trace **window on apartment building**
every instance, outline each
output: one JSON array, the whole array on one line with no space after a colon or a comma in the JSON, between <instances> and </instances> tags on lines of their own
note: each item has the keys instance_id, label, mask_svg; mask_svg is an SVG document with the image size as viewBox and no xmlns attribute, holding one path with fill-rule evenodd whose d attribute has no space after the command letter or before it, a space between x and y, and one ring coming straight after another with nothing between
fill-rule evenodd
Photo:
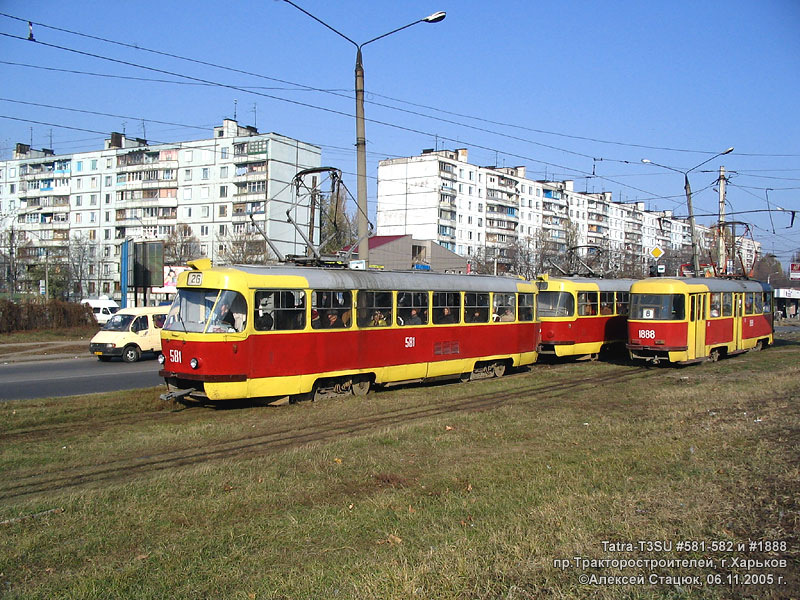
<instances>
[{"instance_id":1,"label":"window on apartment building","mask_svg":"<svg viewBox=\"0 0 800 600\"><path fill-rule=\"evenodd\" d=\"M483 224L482 221L482 218L478 218L477 223L477 224L480 228Z\"/></svg>"},{"instance_id":2,"label":"window on apartment building","mask_svg":"<svg viewBox=\"0 0 800 600\"><path fill-rule=\"evenodd\" d=\"M82 178L76 178L75 181L75 185L76 189L82 189L82 186L83 182Z\"/></svg>"},{"instance_id":3,"label":"window on apartment building","mask_svg":"<svg viewBox=\"0 0 800 600\"><path fill-rule=\"evenodd\" d=\"M107 186L111 186L112 184L112 177L110 176L105 176L104 181L104 185Z\"/></svg>"},{"instance_id":4,"label":"window on apartment building","mask_svg":"<svg viewBox=\"0 0 800 600\"><path fill-rule=\"evenodd\" d=\"M91 211L89 217L90 215L90 222L92 223L96 222L96 218L97 214L95 211Z\"/></svg>"},{"instance_id":5,"label":"window on apartment building","mask_svg":"<svg viewBox=\"0 0 800 600\"><path fill-rule=\"evenodd\" d=\"M112 158L107 158L106 161L106 168L112 168Z\"/></svg>"},{"instance_id":6,"label":"window on apartment building","mask_svg":"<svg viewBox=\"0 0 800 600\"><path fill-rule=\"evenodd\" d=\"M210 210L208 205L205 205L201 207L201 214L202 218L208 218L209 216Z\"/></svg>"},{"instance_id":7,"label":"window on apartment building","mask_svg":"<svg viewBox=\"0 0 800 600\"><path fill-rule=\"evenodd\" d=\"M201 172L201 179L205 180L209 179L210 175L210 169L208 168L203 168Z\"/></svg>"},{"instance_id":8,"label":"window on apartment building","mask_svg":"<svg viewBox=\"0 0 800 600\"><path fill-rule=\"evenodd\" d=\"M193 151L191 150L187 150L186 152L185 150L184 158L186 162L192 162L193 160Z\"/></svg>"},{"instance_id":9,"label":"window on apartment building","mask_svg":"<svg viewBox=\"0 0 800 600\"><path fill-rule=\"evenodd\" d=\"M221 159L227 159L229 150L227 147L224 147L220 149L220 155Z\"/></svg>"},{"instance_id":10,"label":"window on apartment building","mask_svg":"<svg viewBox=\"0 0 800 600\"><path fill-rule=\"evenodd\" d=\"M226 217L227 215L227 205L223 204L218 206L220 207L219 208L218 213L220 217Z\"/></svg>"},{"instance_id":11,"label":"window on apartment building","mask_svg":"<svg viewBox=\"0 0 800 600\"><path fill-rule=\"evenodd\" d=\"M220 224L222 225L219 225L219 235L223 236L226 235L226 227L224 224Z\"/></svg>"},{"instance_id":12,"label":"window on apartment building","mask_svg":"<svg viewBox=\"0 0 800 600\"><path fill-rule=\"evenodd\" d=\"M222 198L226 198L227 196L227 186L220 186L219 191L219 197Z\"/></svg>"},{"instance_id":13,"label":"window on apartment building","mask_svg":"<svg viewBox=\"0 0 800 600\"><path fill-rule=\"evenodd\" d=\"M483 205L482 203L478 203L478 212L483 212Z\"/></svg>"},{"instance_id":14,"label":"window on apartment building","mask_svg":"<svg viewBox=\"0 0 800 600\"><path fill-rule=\"evenodd\" d=\"M104 239L106 240L110 240L111 238L111 230L109 229L105 229L104 232ZM107 245L104 250L105 256L108 257L109 255L110 249Z\"/></svg>"},{"instance_id":15,"label":"window on apartment building","mask_svg":"<svg viewBox=\"0 0 800 600\"><path fill-rule=\"evenodd\" d=\"M209 231L209 227L206 225L202 225L201 224L200 231L201 236L208 236Z\"/></svg>"},{"instance_id":16,"label":"window on apartment building","mask_svg":"<svg viewBox=\"0 0 800 600\"><path fill-rule=\"evenodd\" d=\"M192 207L184 207L184 214L186 218L190 218L192 215Z\"/></svg>"},{"instance_id":17,"label":"window on apartment building","mask_svg":"<svg viewBox=\"0 0 800 600\"><path fill-rule=\"evenodd\" d=\"M77 207L81 207L82 205L82 196L80 195L76 195L74 198L75 206Z\"/></svg>"},{"instance_id":18,"label":"window on apartment building","mask_svg":"<svg viewBox=\"0 0 800 600\"><path fill-rule=\"evenodd\" d=\"M15 194L16 192L16 184L10 184L9 187L9 194Z\"/></svg>"},{"instance_id":19,"label":"window on apartment building","mask_svg":"<svg viewBox=\"0 0 800 600\"><path fill-rule=\"evenodd\" d=\"M96 206L98 203L98 194L91 194L90 197L90 205L92 206Z\"/></svg>"},{"instance_id":20,"label":"window on apartment building","mask_svg":"<svg viewBox=\"0 0 800 600\"><path fill-rule=\"evenodd\" d=\"M76 161L76 171L78 172L82 172L83 168L83 161Z\"/></svg>"},{"instance_id":21,"label":"window on apartment building","mask_svg":"<svg viewBox=\"0 0 800 600\"><path fill-rule=\"evenodd\" d=\"M184 172L184 180L187 181L191 181L192 179L192 173L191 169L185 169Z\"/></svg>"},{"instance_id":22,"label":"window on apartment building","mask_svg":"<svg viewBox=\"0 0 800 600\"><path fill-rule=\"evenodd\" d=\"M227 178L228 176L228 167L226 166L222 166L224 167L220 167L220 178Z\"/></svg>"},{"instance_id":23,"label":"window on apartment building","mask_svg":"<svg viewBox=\"0 0 800 600\"><path fill-rule=\"evenodd\" d=\"M74 221L76 224L80 224L82 220L81 219L81 213L74 213L75 219L74 217Z\"/></svg>"},{"instance_id":24,"label":"window on apartment building","mask_svg":"<svg viewBox=\"0 0 800 600\"><path fill-rule=\"evenodd\" d=\"M200 190L200 198L203 199L207 199L211 196L209 196L210 192L210 188L206 186L207 187L202 187Z\"/></svg>"},{"instance_id":25,"label":"window on apartment building","mask_svg":"<svg viewBox=\"0 0 800 600\"><path fill-rule=\"evenodd\" d=\"M88 239L93 241L96 240L97 236L96 233L98 232L92 228L88 233Z\"/></svg>"},{"instance_id":26,"label":"window on apartment building","mask_svg":"<svg viewBox=\"0 0 800 600\"><path fill-rule=\"evenodd\" d=\"M92 159L90 163L90 169L93 170L97 170L98 166L98 160L96 159Z\"/></svg>"}]
</instances>

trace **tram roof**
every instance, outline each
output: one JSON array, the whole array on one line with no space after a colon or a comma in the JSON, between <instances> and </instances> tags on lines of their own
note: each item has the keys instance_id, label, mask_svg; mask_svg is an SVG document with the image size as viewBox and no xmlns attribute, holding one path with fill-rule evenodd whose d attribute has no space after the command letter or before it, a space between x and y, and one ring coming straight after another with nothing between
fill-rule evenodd
<instances>
[{"instance_id":1,"label":"tram roof","mask_svg":"<svg viewBox=\"0 0 800 600\"><path fill-rule=\"evenodd\" d=\"M772 291L772 287L768 283L756 280L731 279L713 278L649 278L641 281L644 284L650 285L659 283L678 286L683 285L691 286L696 285L706 286L710 292L749 292Z\"/></svg>"},{"instance_id":2,"label":"tram roof","mask_svg":"<svg viewBox=\"0 0 800 600\"><path fill-rule=\"evenodd\" d=\"M634 279L612 279L584 277L550 277L547 281L552 287L547 289L554 288L565 282L575 287L582 287L597 286L598 291L628 291L633 283L639 280Z\"/></svg>"},{"instance_id":3,"label":"tram roof","mask_svg":"<svg viewBox=\"0 0 800 600\"><path fill-rule=\"evenodd\" d=\"M302 277L308 282L308 286L313 289L357 289L419 291L427 290L481 292L487 291L508 292L518 292L518 284L531 284L522 279L508 277L485 275L446 274L421 271L385 271L337 269L310 267L235 265L230 268L258 277ZM249 286L270 285L265 281L248 281Z\"/></svg>"}]
</instances>

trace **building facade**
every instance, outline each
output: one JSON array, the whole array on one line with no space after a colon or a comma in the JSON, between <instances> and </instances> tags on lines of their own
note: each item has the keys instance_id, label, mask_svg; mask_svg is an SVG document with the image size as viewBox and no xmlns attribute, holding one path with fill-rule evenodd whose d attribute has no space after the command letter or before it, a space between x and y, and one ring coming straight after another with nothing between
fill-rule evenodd
<instances>
[{"instance_id":1,"label":"building facade","mask_svg":"<svg viewBox=\"0 0 800 600\"><path fill-rule=\"evenodd\" d=\"M191 239L191 255L179 259L207 256L216 262L229 262L232 246L244 239L261 248L263 258L269 258L269 249L251 221L251 214L282 254L305 254L305 243L285 217L295 201L292 180L299 170L321 166L321 148L274 133L260 134L255 128L242 126L229 119L213 129L213 138L152 146L144 140L113 132L102 150L63 155L18 144L11 160L0 162L0 223L3 233L3 261L21 274L19 285L25 287L24 266L44 262L51 266L69 262L74 272L78 261L85 270L70 295L119 294L121 244L126 241ZM308 222L307 206L294 207L293 217L298 223Z\"/></svg>"},{"instance_id":2,"label":"building facade","mask_svg":"<svg viewBox=\"0 0 800 600\"><path fill-rule=\"evenodd\" d=\"M482 167L469 163L467 149L428 151L416 156L384 160L379 163L378 182L377 235L412 235L417 239L432 240L470 260L490 260L510 268L521 253L528 252L539 256L539 267L543 254L555 258L576 247L578 255L586 256L600 249L619 266L627 263L633 271L641 271L655 260L653 251L677 256L691 251L691 230L687 220L675 218L671 211L646 211L644 202L624 203L613 201L610 192L592 193L575 191L573 181L543 181L527 179L525 167ZM716 242L712 231L698 224L697 231L702 256L707 255ZM745 253L752 258L759 254L760 244L751 240L741 240Z\"/></svg>"}]
</instances>

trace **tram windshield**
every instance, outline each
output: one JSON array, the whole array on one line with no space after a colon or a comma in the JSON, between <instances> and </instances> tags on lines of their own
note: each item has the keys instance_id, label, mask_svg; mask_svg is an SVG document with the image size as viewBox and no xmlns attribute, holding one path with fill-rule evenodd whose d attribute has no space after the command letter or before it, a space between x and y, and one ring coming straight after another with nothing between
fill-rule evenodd
<instances>
[{"instance_id":1,"label":"tram windshield","mask_svg":"<svg viewBox=\"0 0 800 600\"><path fill-rule=\"evenodd\" d=\"M567 292L543 291L537 295L538 313L540 317L567 317L574 316L575 308L574 299L573 295Z\"/></svg>"},{"instance_id":2,"label":"tram windshield","mask_svg":"<svg viewBox=\"0 0 800 600\"><path fill-rule=\"evenodd\" d=\"M172 331L182 331L188 333L225 333L238 332L244 329L247 311L247 306L244 297L237 292L226 290L192 289L179 289L168 314L164 329Z\"/></svg>"},{"instance_id":3,"label":"tram windshield","mask_svg":"<svg viewBox=\"0 0 800 600\"><path fill-rule=\"evenodd\" d=\"M637 320L685 320L685 299L684 295L678 294L631 294L630 319Z\"/></svg>"}]
</instances>

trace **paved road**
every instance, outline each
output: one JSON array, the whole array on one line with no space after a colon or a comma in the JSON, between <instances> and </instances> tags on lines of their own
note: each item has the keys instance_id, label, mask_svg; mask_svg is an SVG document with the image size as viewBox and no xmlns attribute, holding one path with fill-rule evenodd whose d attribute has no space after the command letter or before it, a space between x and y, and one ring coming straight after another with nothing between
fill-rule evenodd
<instances>
[{"instance_id":1,"label":"paved road","mask_svg":"<svg viewBox=\"0 0 800 600\"><path fill-rule=\"evenodd\" d=\"M88 356L84 358L79 358L0 364L0 401L66 396L152 387L164 383L158 376L159 362L153 358L145 358L139 362L130 364L116 361L105 363L97 361L94 357Z\"/></svg>"}]
</instances>

